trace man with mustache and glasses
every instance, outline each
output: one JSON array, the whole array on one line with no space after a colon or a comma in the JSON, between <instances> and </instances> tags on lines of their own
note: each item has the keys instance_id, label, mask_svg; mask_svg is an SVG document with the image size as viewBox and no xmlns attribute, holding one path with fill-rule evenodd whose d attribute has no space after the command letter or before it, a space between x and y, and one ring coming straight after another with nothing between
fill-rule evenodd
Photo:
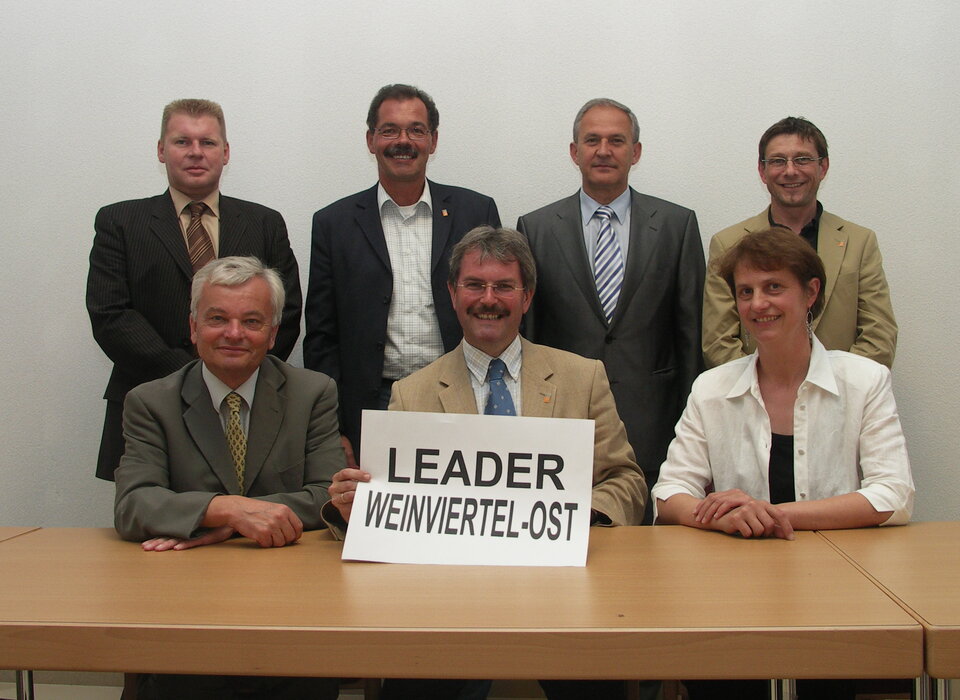
<instances>
[{"instance_id":1,"label":"man with mustache and glasses","mask_svg":"<svg viewBox=\"0 0 960 700\"><path fill-rule=\"evenodd\" d=\"M382 87L371 102L367 118L367 147L377 160L379 181L372 188L337 201L314 214L309 284L305 307L304 366L332 376L339 385L342 442L349 466L358 464L362 409L386 409L393 382L423 367L458 344L462 334L445 286L451 248L471 229L482 224L501 224L494 199L467 189L437 184L426 179L427 161L437 147L439 115L435 103L427 93L411 85L395 84Z\"/></svg>"},{"instance_id":2,"label":"man with mustache and glasses","mask_svg":"<svg viewBox=\"0 0 960 700\"><path fill-rule=\"evenodd\" d=\"M616 407L602 362L526 341L519 334L520 323L536 292L538 272L527 240L515 230L482 226L466 234L454 248L449 265L448 293L464 333L460 345L418 372L393 384L389 410L588 419L595 420L591 525L640 525L648 490ZM483 685L478 681L413 679L407 680L389 679L384 686L383 700L457 700L485 697ZM324 518L336 534L341 536L350 516L357 483L370 480L370 473L349 467L336 473L329 489L330 501L324 505ZM606 680L541 680L541 685L550 700L589 698L626 699L626 682Z\"/></svg>"},{"instance_id":3,"label":"man with mustache and glasses","mask_svg":"<svg viewBox=\"0 0 960 700\"><path fill-rule=\"evenodd\" d=\"M758 168L760 177L770 193L770 206L760 214L721 231L710 240L709 261L717 260L746 234L776 226L789 229L804 238L819 254L826 272L825 303L819 317L810 319L813 331L828 350L842 350L867 357L889 367L893 364L898 332L875 233L825 211L817 198L819 186L826 175L829 165L827 142L822 132L811 122L801 117L787 117L768 128L760 139ZM707 367L713 367L753 352L756 346L741 326L734 298L725 281L712 268L708 273L704 290L702 347Z\"/></svg>"}]
</instances>

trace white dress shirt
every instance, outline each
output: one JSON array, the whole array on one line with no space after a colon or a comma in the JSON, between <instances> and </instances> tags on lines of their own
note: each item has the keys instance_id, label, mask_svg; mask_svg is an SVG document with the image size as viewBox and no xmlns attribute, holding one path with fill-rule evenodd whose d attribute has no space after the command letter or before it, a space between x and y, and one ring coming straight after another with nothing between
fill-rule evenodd
<instances>
[{"instance_id":1,"label":"white dress shirt","mask_svg":"<svg viewBox=\"0 0 960 700\"><path fill-rule=\"evenodd\" d=\"M871 360L843 351L829 351L814 337L808 374L799 388L794 407L794 479L797 502L817 500L853 492L861 493L878 512L893 511L884 526L908 523L913 507L914 487L909 460L887 368ZM757 499L770 500L768 475L771 429L759 388L755 353L707 371L696 379L651 498L665 500L680 492L702 499L708 492L739 489Z\"/></svg>"},{"instance_id":2,"label":"white dress shirt","mask_svg":"<svg viewBox=\"0 0 960 700\"><path fill-rule=\"evenodd\" d=\"M378 201L381 221L393 276L393 288L387 322L383 378L397 380L425 366L443 354L444 350L434 301L431 276L432 238L432 202L429 186L426 182L420 200L413 205L401 207L387 194L382 185L378 185Z\"/></svg>"}]
</instances>

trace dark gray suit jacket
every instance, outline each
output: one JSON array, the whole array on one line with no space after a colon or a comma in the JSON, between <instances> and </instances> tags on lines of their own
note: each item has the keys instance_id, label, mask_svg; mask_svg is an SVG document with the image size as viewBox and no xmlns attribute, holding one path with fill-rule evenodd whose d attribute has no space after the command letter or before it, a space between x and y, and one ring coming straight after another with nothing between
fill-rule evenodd
<instances>
[{"instance_id":1,"label":"dark gray suit jacket","mask_svg":"<svg viewBox=\"0 0 960 700\"><path fill-rule=\"evenodd\" d=\"M192 270L184 238L169 192L150 198L121 202L104 207L97 213L87 286L86 302L94 337L114 365L104 396L108 404L96 476L111 480L123 451L121 406L127 391L141 383L168 375L194 358L188 322ZM283 359L289 356L298 338L302 302L297 262L290 246L282 215L261 205L220 195L220 256L250 255L279 270L284 280L286 300L273 354Z\"/></svg>"},{"instance_id":2,"label":"dark gray suit jacket","mask_svg":"<svg viewBox=\"0 0 960 700\"><path fill-rule=\"evenodd\" d=\"M198 360L162 379L143 384L129 392L124 406L124 430L126 449L116 473L115 526L122 538L141 541L155 536L194 537L211 499L217 494L239 494L239 483L220 419L212 403ZM289 506L310 530L324 526L319 515L334 473L345 466L339 439L336 386L327 375L293 367L268 355L261 365L249 422L244 495Z\"/></svg>"},{"instance_id":3,"label":"dark gray suit jacket","mask_svg":"<svg viewBox=\"0 0 960 700\"><path fill-rule=\"evenodd\" d=\"M526 321L525 336L533 341L604 361L619 413L649 486L653 485L693 381L703 368L700 340L704 258L696 216L692 210L631 190L631 231L623 286L613 320L608 325L601 308L592 271L583 240L579 193L521 217L517 228L528 237L537 264L538 284Z\"/></svg>"},{"instance_id":4,"label":"dark gray suit jacket","mask_svg":"<svg viewBox=\"0 0 960 700\"><path fill-rule=\"evenodd\" d=\"M377 185L371 188L333 203L314 214L309 285L305 306L304 366L329 374L338 382L341 408L341 431L348 437L359 457L361 411L365 408L376 408L382 380L388 314L392 295L394 270L391 264L377 204ZM445 351L450 351L460 342L462 332L446 289L451 249L468 231L482 224L501 225L494 199L473 191L428 181L433 205L433 239L430 254L433 298Z\"/></svg>"}]
</instances>

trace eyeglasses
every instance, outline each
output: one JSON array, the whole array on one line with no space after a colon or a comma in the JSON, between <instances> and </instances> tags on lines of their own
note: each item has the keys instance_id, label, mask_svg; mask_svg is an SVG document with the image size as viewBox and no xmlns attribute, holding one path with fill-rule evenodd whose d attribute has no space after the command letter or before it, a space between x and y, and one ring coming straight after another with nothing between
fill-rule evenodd
<instances>
[{"instance_id":1,"label":"eyeglasses","mask_svg":"<svg viewBox=\"0 0 960 700\"><path fill-rule=\"evenodd\" d=\"M820 157L798 156L800 157L789 158L777 157L760 160L765 166L772 169L784 169L788 162L792 162L796 168L801 169L812 165L821 161L824 157Z\"/></svg>"},{"instance_id":2,"label":"eyeglasses","mask_svg":"<svg viewBox=\"0 0 960 700\"><path fill-rule=\"evenodd\" d=\"M466 282L455 285L471 294L479 296L484 294L487 288L491 289L494 295L501 298L510 298L525 290L525 287L517 286L507 283L494 283Z\"/></svg>"},{"instance_id":3,"label":"eyeglasses","mask_svg":"<svg viewBox=\"0 0 960 700\"><path fill-rule=\"evenodd\" d=\"M415 141L425 140L431 133L427 127L422 125L416 125L409 127L403 128L392 125L389 125L375 129L375 132L382 138L389 140L399 139L401 132L405 132L408 138Z\"/></svg>"},{"instance_id":4,"label":"eyeglasses","mask_svg":"<svg viewBox=\"0 0 960 700\"><path fill-rule=\"evenodd\" d=\"M257 318L245 318L240 320L240 325L244 330L252 332L259 332L270 325L268 322ZM218 314L203 318L202 324L207 327L215 329L221 329L227 327L232 320Z\"/></svg>"}]
</instances>

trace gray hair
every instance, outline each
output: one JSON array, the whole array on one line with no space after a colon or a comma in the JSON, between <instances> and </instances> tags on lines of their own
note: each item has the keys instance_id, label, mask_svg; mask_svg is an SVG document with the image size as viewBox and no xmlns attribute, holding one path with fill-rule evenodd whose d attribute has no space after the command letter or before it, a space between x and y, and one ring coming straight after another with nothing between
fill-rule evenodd
<instances>
[{"instance_id":1,"label":"gray hair","mask_svg":"<svg viewBox=\"0 0 960 700\"><path fill-rule=\"evenodd\" d=\"M613 107L622 111L628 116L631 122L632 130L632 143L639 143L639 124L636 116L628 106L609 98L596 98L590 100L581 107L576 116L573 126L573 140L576 144L578 140L580 124L586 112L594 107L601 106Z\"/></svg>"},{"instance_id":2,"label":"gray hair","mask_svg":"<svg viewBox=\"0 0 960 700\"><path fill-rule=\"evenodd\" d=\"M285 292L280 274L277 270L267 267L256 257L229 256L212 260L195 273L192 281L190 310L192 318L197 321L199 301L205 284L233 287L240 286L255 278L261 278L268 284L273 310L272 326L279 326L285 301Z\"/></svg>"},{"instance_id":3,"label":"gray hair","mask_svg":"<svg viewBox=\"0 0 960 700\"><path fill-rule=\"evenodd\" d=\"M451 254L449 269L449 284L454 287L458 282L463 258L468 252L475 250L479 252L481 262L491 257L501 263L511 263L515 261L519 264L523 286L531 293L535 291L537 280L536 265L526 237L515 230L507 228L497 228L487 225L481 225L468 232L454 247Z\"/></svg>"}]
</instances>

